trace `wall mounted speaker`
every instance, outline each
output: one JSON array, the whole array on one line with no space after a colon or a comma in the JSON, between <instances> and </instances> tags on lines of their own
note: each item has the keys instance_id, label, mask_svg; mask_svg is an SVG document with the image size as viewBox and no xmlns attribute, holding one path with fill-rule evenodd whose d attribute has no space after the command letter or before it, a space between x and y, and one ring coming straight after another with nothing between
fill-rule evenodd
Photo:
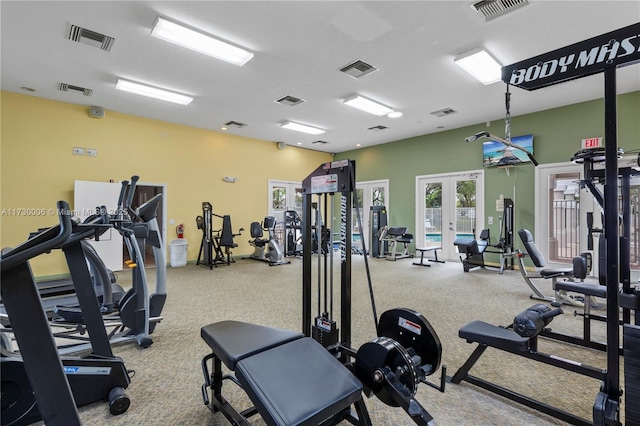
<instances>
[{"instance_id":1,"label":"wall mounted speaker","mask_svg":"<svg viewBox=\"0 0 640 426\"><path fill-rule=\"evenodd\" d=\"M99 107L90 107L89 111L89 115L94 118L104 118L105 116L105 112L103 108Z\"/></svg>"}]
</instances>

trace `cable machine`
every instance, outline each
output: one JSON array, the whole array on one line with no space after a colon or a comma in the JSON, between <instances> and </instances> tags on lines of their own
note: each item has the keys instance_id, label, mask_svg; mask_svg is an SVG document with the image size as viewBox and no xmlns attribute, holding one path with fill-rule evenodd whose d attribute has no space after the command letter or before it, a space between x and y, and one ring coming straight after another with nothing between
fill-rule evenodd
<instances>
[{"instance_id":1,"label":"cable machine","mask_svg":"<svg viewBox=\"0 0 640 426\"><path fill-rule=\"evenodd\" d=\"M522 61L502 68L502 80L506 83L529 91L600 73L604 73L604 122L605 144L604 157L605 169L601 176L605 188L600 203L604 213L603 234L605 250L603 278L607 291L607 374L593 405L593 423L597 425L619 425L619 410L622 392L620 384L619 340L619 309L621 304L628 305L637 311L640 297L640 290L631 288L628 277L629 251L626 247L624 236L620 236L619 183L617 124L616 76L617 68L640 61L640 22L632 25ZM634 407L638 403L629 399L629 395L638 395L640 385L637 374L628 374L625 384L627 388L626 419L628 424L640 424L640 414ZM640 326L627 324L624 326L625 346L636 348L625 353L625 364L629 361L628 356L634 354L636 364L640 352L637 347L640 340ZM622 196L628 198L628 184L622 179ZM626 223L622 225L626 228L631 224ZM619 292L620 282L623 286Z\"/></svg>"},{"instance_id":2,"label":"cable machine","mask_svg":"<svg viewBox=\"0 0 640 426\"><path fill-rule=\"evenodd\" d=\"M346 366L364 384L364 393L368 396L376 395L386 405L402 407L417 425L429 425L433 418L414 398L419 383L424 383L444 392L447 367L443 367L439 385L427 382L426 377L436 372L440 366L442 348L435 331L424 316L417 312L403 308L392 309L383 313L378 321L371 281L364 238L362 246L377 337L356 350L351 345L352 318L351 277L352 233L352 197L357 197L355 190L355 162L348 159L322 164L303 181L303 248L302 331L305 336L314 338ZM333 223L334 199L335 194L340 194L339 234L340 270L340 330L333 316L334 293L333 288L333 258L334 254L333 233L327 230L329 240L328 249L312 253L312 230L320 228L320 211L327 220L324 226L328 227ZM312 312L313 286L314 276L317 282L316 304L317 310L315 317ZM364 235L359 210L356 210L360 235ZM312 209L317 209L315 228L312 222ZM313 271L313 255L317 263L317 272Z\"/></svg>"},{"instance_id":3,"label":"cable machine","mask_svg":"<svg viewBox=\"0 0 640 426\"><path fill-rule=\"evenodd\" d=\"M197 227L202 230L203 234L199 253L196 264L207 266L211 269L219 264L224 265L229 265L235 261L232 257L231 249L237 247L233 240L233 237L241 235L242 227L237 234L233 234L229 215L221 216L213 213L211 203L207 202L202 202L202 208L203 212L202 216L197 216L196 221ZM214 230L212 224L213 216L223 219L222 229Z\"/></svg>"}]
</instances>

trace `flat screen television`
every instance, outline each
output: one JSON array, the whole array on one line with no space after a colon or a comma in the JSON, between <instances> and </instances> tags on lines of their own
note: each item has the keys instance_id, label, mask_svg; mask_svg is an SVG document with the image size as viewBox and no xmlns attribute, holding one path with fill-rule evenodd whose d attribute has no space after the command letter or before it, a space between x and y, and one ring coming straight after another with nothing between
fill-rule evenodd
<instances>
[{"instance_id":1,"label":"flat screen television","mask_svg":"<svg viewBox=\"0 0 640 426\"><path fill-rule=\"evenodd\" d=\"M508 166L526 163L531 161L525 152L515 148L507 146L500 142L490 140L483 143L483 163L484 167ZM511 142L515 145L520 146L533 154L533 134L511 137Z\"/></svg>"}]
</instances>

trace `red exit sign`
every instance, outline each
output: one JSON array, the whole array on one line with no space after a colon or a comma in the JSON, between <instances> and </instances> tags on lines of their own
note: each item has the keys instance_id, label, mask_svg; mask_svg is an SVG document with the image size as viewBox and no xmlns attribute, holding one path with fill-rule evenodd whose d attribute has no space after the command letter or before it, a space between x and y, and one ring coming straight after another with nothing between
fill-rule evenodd
<instances>
[{"instance_id":1,"label":"red exit sign","mask_svg":"<svg viewBox=\"0 0 640 426\"><path fill-rule=\"evenodd\" d=\"M598 138L590 138L582 139L582 149L587 149L598 148L603 146L601 137L596 137Z\"/></svg>"}]
</instances>

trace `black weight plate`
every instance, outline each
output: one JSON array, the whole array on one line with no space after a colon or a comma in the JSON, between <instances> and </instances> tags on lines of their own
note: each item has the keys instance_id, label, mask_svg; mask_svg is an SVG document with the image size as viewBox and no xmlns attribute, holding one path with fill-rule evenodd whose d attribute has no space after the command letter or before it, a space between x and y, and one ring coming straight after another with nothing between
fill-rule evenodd
<instances>
[{"instance_id":1,"label":"black weight plate","mask_svg":"<svg viewBox=\"0 0 640 426\"><path fill-rule=\"evenodd\" d=\"M381 315L378 326L378 336L388 337L394 340L406 349L413 348L414 352L422 359L421 365L430 364L432 368L429 374L432 374L438 370L441 362L442 348L440 341L435 331L426 318L421 314L413 310L406 308L397 308L385 312Z\"/></svg>"}]
</instances>

